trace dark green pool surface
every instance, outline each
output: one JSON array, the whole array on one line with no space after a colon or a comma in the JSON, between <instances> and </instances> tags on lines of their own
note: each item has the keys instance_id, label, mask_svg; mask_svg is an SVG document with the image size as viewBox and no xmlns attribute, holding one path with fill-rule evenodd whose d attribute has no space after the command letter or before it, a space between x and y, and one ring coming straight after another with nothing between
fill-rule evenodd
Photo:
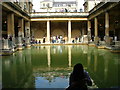
<instances>
[{"instance_id":1,"label":"dark green pool surface","mask_svg":"<svg viewBox=\"0 0 120 90\"><path fill-rule=\"evenodd\" d=\"M2 82L3 88L64 88L68 87L69 83L69 77L74 65L77 63L82 63L84 67L84 68L89 74L93 81L93 86L89 87L90 88L106 88L119 87L120 85L119 80L120 82L120 77L119 79L120 73L120 67L119 69L120 61L120 54L116 53L112 53L106 50L98 49L84 45L85 46L79 45L66 45L61 46L55 45L57 46L41 46L33 47L30 49L26 49L22 51L15 52L13 55L9 56L3 56L2 59Z\"/></svg>"}]
</instances>

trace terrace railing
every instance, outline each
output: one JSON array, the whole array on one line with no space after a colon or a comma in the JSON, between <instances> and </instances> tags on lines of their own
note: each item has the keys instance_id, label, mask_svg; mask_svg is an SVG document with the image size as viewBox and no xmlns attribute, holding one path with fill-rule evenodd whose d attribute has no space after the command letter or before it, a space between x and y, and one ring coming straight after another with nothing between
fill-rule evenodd
<instances>
[{"instance_id":1,"label":"terrace railing","mask_svg":"<svg viewBox=\"0 0 120 90\"><path fill-rule=\"evenodd\" d=\"M33 18L36 17L41 17L39 18L46 17L86 17L90 14L86 12L33 12L29 15Z\"/></svg>"}]
</instances>

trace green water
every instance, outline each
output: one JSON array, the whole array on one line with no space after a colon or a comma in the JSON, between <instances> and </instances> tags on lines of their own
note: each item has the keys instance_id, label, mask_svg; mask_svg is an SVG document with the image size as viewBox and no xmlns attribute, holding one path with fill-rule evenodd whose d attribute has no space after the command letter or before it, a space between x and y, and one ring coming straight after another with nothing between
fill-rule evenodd
<instances>
[{"instance_id":1,"label":"green water","mask_svg":"<svg viewBox=\"0 0 120 90\"><path fill-rule=\"evenodd\" d=\"M66 45L61 46L55 45L57 46L43 46L33 47L30 49L26 49L22 51L19 51L10 56L6 56L2 57L2 82L3 88L51 88L66 88L69 84L69 76L72 71L73 67L76 63L82 63L84 67L85 70L89 72L89 74L92 79L94 83L93 86L89 87L90 88L107 88L116 87L120 86L120 82L119 84L120 79L118 78L120 70L119 68L120 62L120 54L112 53L106 50L96 49L95 47L91 47L79 45Z\"/></svg>"}]
</instances>

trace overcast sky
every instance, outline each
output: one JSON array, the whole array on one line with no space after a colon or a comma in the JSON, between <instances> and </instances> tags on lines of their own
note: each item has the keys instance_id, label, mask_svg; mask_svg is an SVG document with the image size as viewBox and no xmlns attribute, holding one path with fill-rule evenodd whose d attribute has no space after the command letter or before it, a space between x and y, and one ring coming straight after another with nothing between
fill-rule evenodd
<instances>
[{"instance_id":1,"label":"overcast sky","mask_svg":"<svg viewBox=\"0 0 120 90\"><path fill-rule=\"evenodd\" d=\"M44 1L42 0L33 0L33 9L36 9L34 10L39 12L40 8L40 1ZM78 0L78 2L79 8L83 8L84 0ZM53 0L56 1L76 1L74 0Z\"/></svg>"}]
</instances>

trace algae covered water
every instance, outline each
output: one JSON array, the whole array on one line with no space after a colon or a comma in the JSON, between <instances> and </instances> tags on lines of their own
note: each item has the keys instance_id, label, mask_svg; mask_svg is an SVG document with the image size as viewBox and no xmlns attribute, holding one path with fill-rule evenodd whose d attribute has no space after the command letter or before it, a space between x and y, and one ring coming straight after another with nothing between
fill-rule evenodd
<instances>
[{"instance_id":1,"label":"algae covered water","mask_svg":"<svg viewBox=\"0 0 120 90\"><path fill-rule=\"evenodd\" d=\"M88 87L91 88L106 88L119 87L120 85L119 83L120 79L118 78L120 75L119 76L120 68L119 70L120 60L120 54L114 53L108 52L110 51L98 49L94 47L90 47L86 45L60 45L54 45L52 46L34 46L29 49L25 49L22 51L18 51L13 54L14 55L8 56L3 56L2 59L2 80L3 88L66 88L69 84L69 77L74 65L77 63L82 63L84 67L85 70L88 71L94 83L92 87Z\"/></svg>"}]
</instances>

